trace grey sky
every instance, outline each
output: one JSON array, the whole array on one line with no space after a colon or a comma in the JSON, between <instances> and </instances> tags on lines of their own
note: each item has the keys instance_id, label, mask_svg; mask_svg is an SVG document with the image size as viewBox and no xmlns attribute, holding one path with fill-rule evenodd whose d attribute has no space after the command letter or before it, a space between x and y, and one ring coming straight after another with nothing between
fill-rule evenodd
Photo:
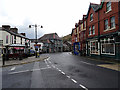
<instances>
[{"instance_id":1,"label":"grey sky","mask_svg":"<svg viewBox=\"0 0 120 90\"><path fill-rule=\"evenodd\" d=\"M50 33L54 33L54 32L58 33L59 36L64 36L71 33L72 28L74 28L75 23L76 23L81 19L83 14L87 14L87 13L89 6L90 2L99 4L100 2L100 0L0 0L0 26L2 26L4 24L8 24L12 26L12 27L16 27L19 28L19 32L25 32L29 38L34 38L34 28L30 29L27 27L31 24L36 24L41 25L43 26L42 30L41 28L38 28L38 37L42 36L43 34Z\"/></svg>"}]
</instances>

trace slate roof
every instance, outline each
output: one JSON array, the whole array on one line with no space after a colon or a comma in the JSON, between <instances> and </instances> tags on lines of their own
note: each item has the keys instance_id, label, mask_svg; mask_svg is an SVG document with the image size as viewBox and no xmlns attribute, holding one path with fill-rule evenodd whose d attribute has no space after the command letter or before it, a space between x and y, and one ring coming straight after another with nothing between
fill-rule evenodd
<instances>
[{"instance_id":1,"label":"slate roof","mask_svg":"<svg viewBox=\"0 0 120 90\"><path fill-rule=\"evenodd\" d=\"M39 40L43 41L41 40L47 40L56 39L61 40L61 38L56 34L58 33L49 33L51 34L46 34L38 39Z\"/></svg>"},{"instance_id":2,"label":"slate roof","mask_svg":"<svg viewBox=\"0 0 120 90\"><path fill-rule=\"evenodd\" d=\"M21 34L19 33L15 33L6 29L5 29L1 27L0 26L0 30L6 31L7 32L13 35L14 35L27 39L29 38L27 38Z\"/></svg>"},{"instance_id":3,"label":"slate roof","mask_svg":"<svg viewBox=\"0 0 120 90\"><path fill-rule=\"evenodd\" d=\"M98 4L91 3L91 6L95 12L96 11L100 8L100 5Z\"/></svg>"}]
</instances>

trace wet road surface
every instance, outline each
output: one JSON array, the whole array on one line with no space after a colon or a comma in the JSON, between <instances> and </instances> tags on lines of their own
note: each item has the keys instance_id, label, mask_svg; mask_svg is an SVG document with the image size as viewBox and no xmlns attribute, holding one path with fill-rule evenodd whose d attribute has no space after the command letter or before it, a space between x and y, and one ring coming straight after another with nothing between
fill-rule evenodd
<instances>
[{"instance_id":1,"label":"wet road surface","mask_svg":"<svg viewBox=\"0 0 120 90\"><path fill-rule=\"evenodd\" d=\"M87 90L90 88L118 88L119 84L118 79L119 72L112 70L96 66L99 64L103 64L104 62L89 60L85 58L83 58L79 56L75 56L70 53L71 52L67 52L65 53L60 53L46 54L42 54L49 56L49 58L39 62L36 62L22 65L6 67L2 68L2 87L5 88L81 88Z\"/></svg>"}]
</instances>

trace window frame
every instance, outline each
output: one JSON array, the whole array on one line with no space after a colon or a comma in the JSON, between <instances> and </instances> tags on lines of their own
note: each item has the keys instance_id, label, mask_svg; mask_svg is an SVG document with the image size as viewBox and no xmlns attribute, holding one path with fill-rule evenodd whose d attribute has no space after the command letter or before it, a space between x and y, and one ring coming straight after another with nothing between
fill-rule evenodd
<instances>
[{"instance_id":1,"label":"window frame","mask_svg":"<svg viewBox=\"0 0 120 90\"><path fill-rule=\"evenodd\" d=\"M6 35L6 44L8 44L8 35Z\"/></svg>"},{"instance_id":2,"label":"window frame","mask_svg":"<svg viewBox=\"0 0 120 90\"><path fill-rule=\"evenodd\" d=\"M110 41L114 41L114 38L112 39L109 38L109 39L104 38L103 40L100 40L101 44L101 54L111 55L115 55L115 47L115 43ZM111 51L114 51L112 54L110 51L109 52L105 51L106 49L107 51L107 47L111 45L113 44L113 50ZM103 48L104 50L104 51L103 53ZM104 46L104 48L102 47Z\"/></svg>"},{"instance_id":3,"label":"window frame","mask_svg":"<svg viewBox=\"0 0 120 90\"><path fill-rule=\"evenodd\" d=\"M91 31L91 27L89 27L89 35L92 35Z\"/></svg>"},{"instance_id":4,"label":"window frame","mask_svg":"<svg viewBox=\"0 0 120 90\"><path fill-rule=\"evenodd\" d=\"M95 35L95 26L93 24L92 29L92 34ZM93 32L94 30L94 34ZM94 28L93 29L93 27L94 27Z\"/></svg>"},{"instance_id":5,"label":"window frame","mask_svg":"<svg viewBox=\"0 0 120 90\"><path fill-rule=\"evenodd\" d=\"M115 16L112 16L110 19L110 28L115 28L115 20ZM114 19L112 19L113 17ZM113 20L113 21L112 22L112 20Z\"/></svg>"},{"instance_id":6,"label":"window frame","mask_svg":"<svg viewBox=\"0 0 120 90\"><path fill-rule=\"evenodd\" d=\"M108 19L107 19L105 20L104 21L104 30L107 30L109 26L108 25ZM106 23L107 20L107 24ZM107 29L106 27L107 26Z\"/></svg>"},{"instance_id":7,"label":"window frame","mask_svg":"<svg viewBox=\"0 0 120 90\"><path fill-rule=\"evenodd\" d=\"M91 13L90 16L90 21L93 21L93 13Z\"/></svg>"},{"instance_id":8,"label":"window frame","mask_svg":"<svg viewBox=\"0 0 120 90\"><path fill-rule=\"evenodd\" d=\"M107 1L106 8L106 12L107 12L111 11L111 1L109 1L108 3Z\"/></svg>"}]
</instances>

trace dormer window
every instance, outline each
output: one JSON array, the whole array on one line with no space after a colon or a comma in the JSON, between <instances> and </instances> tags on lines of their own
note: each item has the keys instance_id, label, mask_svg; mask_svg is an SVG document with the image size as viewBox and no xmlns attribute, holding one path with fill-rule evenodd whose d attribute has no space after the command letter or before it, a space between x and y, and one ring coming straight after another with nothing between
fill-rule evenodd
<instances>
[{"instance_id":1,"label":"dormer window","mask_svg":"<svg viewBox=\"0 0 120 90\"><path fill-rule=\"evenodd\" d=\"M106 8L107 6L106 10L107 12L111 11L111 2L109 2L111 1L107 2L107 5Z\"/></svg>"},{"instance_id":2,"label":"dormer window","mask_svg":"<svg viewBox=\"0 0 120 90\"><path fill-rule=\"evenodd\" d=\"M93 14L90 14L90 21L93 21Z\"/></svg>"}]
</instances>

